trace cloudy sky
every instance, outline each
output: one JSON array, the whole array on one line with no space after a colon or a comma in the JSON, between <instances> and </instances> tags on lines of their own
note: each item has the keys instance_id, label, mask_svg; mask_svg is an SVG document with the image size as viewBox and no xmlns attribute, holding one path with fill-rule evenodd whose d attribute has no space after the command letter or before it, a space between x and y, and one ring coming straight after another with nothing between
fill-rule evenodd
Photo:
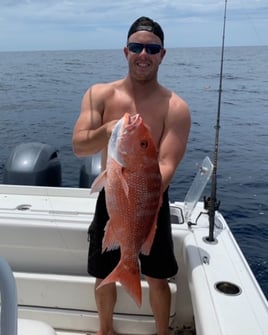
<instances>
[{"instance_id":1,"label":"cloudy sky","mask_svg":"<svg viewBox=\"0 0 268 335\"><path fill-rule=\"evenodd\" d=\"M164 30L166 47L182 47L215 46L221 45L224 8L225 0L76 0L0 0L0 51L31 50L60 50L121 48L125 44L127 31L131 23L138 17L143 15L151 17L162 25ZM226 34L225 43L230 46L243 45L268 45L268 0L228 0L227 11Z\"/></svg>"}]
</instances>

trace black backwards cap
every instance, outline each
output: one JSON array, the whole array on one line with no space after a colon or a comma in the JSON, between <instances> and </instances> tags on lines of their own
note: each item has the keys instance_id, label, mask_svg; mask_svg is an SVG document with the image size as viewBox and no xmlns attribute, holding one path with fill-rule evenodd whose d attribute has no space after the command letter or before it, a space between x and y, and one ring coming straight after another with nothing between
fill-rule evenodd
<instances>
[{"instance_id":1,"label":"black backwards cap","mask_svg":"<svg viewBox=\"0 0 268 335\"><path fill-rule=\"evenodd\" d=\"M129 29L127 38L128 38L134 33L138 31L146 31L154 33L155 35L159 37L162 43L163 46L164 44L164 35L163 31L161 27L158 23L147 17L143 16L134 21L134 22Z\"/></svg>"}]
</instances>

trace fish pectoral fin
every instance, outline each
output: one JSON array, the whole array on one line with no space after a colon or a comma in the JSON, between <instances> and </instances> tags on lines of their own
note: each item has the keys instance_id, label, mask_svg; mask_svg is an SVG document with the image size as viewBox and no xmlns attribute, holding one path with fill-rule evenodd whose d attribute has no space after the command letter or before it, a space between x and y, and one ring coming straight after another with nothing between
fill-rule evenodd
<instances>
[{"instance_id":1,"label":"fish pectoral fin","mask_svg":"<svg viewBox=\"0 0 268 335\"><path fill-rule=\"evenodd\" d=\"M96 178L93 182L91 186L91 192L89 193L99 192L103 189L106 183L107 171L105 170L97 177Z\"/></svg>"},{"instance_id":2,"label":"fish pectoral fin","mask_svg":"<svg viewBox=\"0 0 268 335\"><path fill-rule=\"evenodd\" d=\"M147 236L147 237L141 248L141 253L145 255L149 255L154 239L157 227L156 222L156 220L154 224L153 224L149 233Z\"/></svg>"},{"instance_id":3,"label":"fish pectoral fin","mask_svg":"<svg viewBox=\"0 0 268 335\"><path fill-rule=\"evenodd\" d=\"M102 252L116 249L120 247L118 240L117 240L113 230L112 227L110 220L106 223L105 232L102 243Z\"/></svg>"},{"instance_id":4,"label":"fish pectoral fin","mask_svg":"<svg viewBox=\"0 0 268 335\"><path fill-rule=\"evenodd\" d=\"M125 169L122 167L119 174L120 181L124 192L127 198L128 198L129 192L129 187L127 181L125 177Z\"/></svg>"}]
</instances>

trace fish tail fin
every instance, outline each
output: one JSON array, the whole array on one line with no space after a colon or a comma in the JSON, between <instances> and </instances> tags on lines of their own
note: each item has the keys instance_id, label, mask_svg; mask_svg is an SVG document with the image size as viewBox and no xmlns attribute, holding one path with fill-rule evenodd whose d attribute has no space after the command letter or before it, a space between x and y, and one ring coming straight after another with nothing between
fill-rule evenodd
<instances>
[{"instance_id":1,"label":"fish tail fin","mask_svg":"<svg viewBox=\"0 0 268 335\"><path fill-rule=\"evenodd\" d=\"M119 264L116 267L100 284L97 288L97 289L101 287L110 283L116 282L116 281L121 283L127 292L129 294L139 307L141 306L142 298L141 290L140 273L138 263L137 261L137 267L127 270L123 262L120 260Z\"/></svg>"}]
</instances>

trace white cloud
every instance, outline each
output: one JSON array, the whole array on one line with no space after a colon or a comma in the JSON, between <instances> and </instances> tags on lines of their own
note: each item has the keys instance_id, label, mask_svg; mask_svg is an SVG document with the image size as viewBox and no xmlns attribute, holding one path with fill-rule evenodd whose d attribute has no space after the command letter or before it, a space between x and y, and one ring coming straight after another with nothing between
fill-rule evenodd
<instances>
[{"instance_id":1,"label":"white cloud","mask_svg":"<svg viewBox=\"0 0 268 335\"><path fill-rule=\"evenodd\" d=\"M21 0L15 1L1 0L0 5L0 50L31 49L51 49L60 48L67 49L86 48L121 47L125 42L127 31L133 20L142 15L150 16L161 24L165 31L167 46L184 46L215 45L220 44L220 33L222 28L224 0L160 0L154 1L150 0L103 0L99 1L81 0L76 1L66 0ZM229 35L228 41L232 44L240 44L239 36L234 29L243 31L243 43L251 44L254 42L258 44L268 44L266 31L268 27L268 0L233 0L228 2L227 13L227 27ZM254 36L258 29L262 29L258 35Z\"/></svg>"}]
</instances>

